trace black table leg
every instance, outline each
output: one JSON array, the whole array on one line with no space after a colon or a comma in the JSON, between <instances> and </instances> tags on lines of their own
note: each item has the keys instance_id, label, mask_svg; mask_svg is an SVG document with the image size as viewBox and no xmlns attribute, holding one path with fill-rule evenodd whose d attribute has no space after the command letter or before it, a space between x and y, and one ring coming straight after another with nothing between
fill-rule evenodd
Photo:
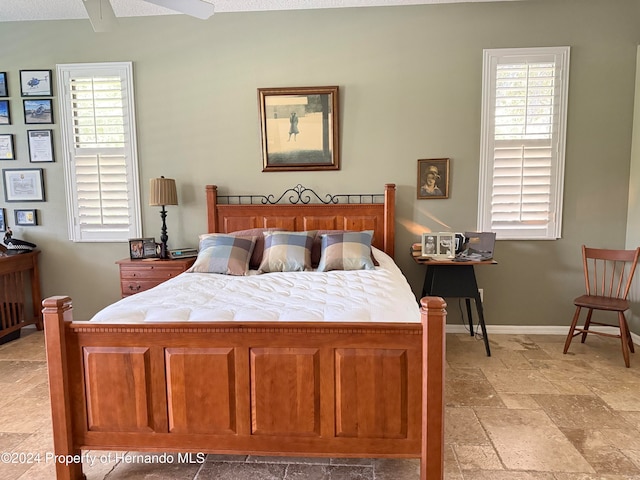
<instances>
[{"instance_id":1,"label":"black table leg","mask_svg":"<svg viewBox=\"0 0 640 480\"><path fill-rule=\"evenodd\" d=\"M475 298L475 302L479 320L480 327L482 332L486 352L487 356L491 356L490 348L484 318L482 301L479 292Z\"/></svg>"},{"instance_id":2,"label":"black table leg","mask_svg":"<svg viewBox=\"0 0 640 480\"><path fill-rule=\"evenodd\" d=\"M472 316L471 303L470 298L465 298L466 307L469 326L470 336L473 336L474 334L473 321Z\"/></svg>"}]
</instances>

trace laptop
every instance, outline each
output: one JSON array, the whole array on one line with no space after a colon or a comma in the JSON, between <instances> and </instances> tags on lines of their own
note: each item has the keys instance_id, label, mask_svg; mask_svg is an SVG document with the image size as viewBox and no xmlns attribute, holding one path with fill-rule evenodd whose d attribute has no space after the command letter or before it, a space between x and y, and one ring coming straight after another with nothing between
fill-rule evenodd
<instances>
[{"instance_id":1,"label":"laptop","mask_svg":"<svg viewBox=\"0 0 640 480\"><path fill-rule=\"evenodd\" d=\"M496 234L492 232L465 232L466 246L464 250L457 255L457 257L472 260L490 260L493 258L496 238Z\"/></svg>"}]
</instances>

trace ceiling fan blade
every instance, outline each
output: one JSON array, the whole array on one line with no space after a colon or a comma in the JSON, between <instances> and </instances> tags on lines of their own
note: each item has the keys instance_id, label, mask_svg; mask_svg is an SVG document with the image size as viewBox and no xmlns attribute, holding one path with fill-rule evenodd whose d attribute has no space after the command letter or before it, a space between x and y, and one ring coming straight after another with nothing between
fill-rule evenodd
<instances>
[{"instance_id":1,"label":"ceiling fan blade","mask_svg":"<svg viewBox=\"0 0 640 480\"><path fill-rule=\"evenodd\" d=\"M204 20L207 19L214 14L214 6L213 4L203 0L143 0L156 5L157 5Z\"/></svg>"},{"instance_id":2,"label":"ceiling fan blade","mask_svg":"<svg viewBox=\"0 0 640 480\"><path fill-rule=\"evenodd\" d=\"M106 32L111 30L117 23L117 19L111 5L110 0L83 0L83 4L86 10L93 28L95 32Z\"/></svg>"}]
</instances>

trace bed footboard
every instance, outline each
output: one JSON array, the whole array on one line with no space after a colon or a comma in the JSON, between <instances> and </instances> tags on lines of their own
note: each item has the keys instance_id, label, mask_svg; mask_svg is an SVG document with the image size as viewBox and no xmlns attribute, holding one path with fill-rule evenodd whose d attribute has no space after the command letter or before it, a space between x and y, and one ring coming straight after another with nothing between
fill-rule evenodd
<instances>
[{"instance_id":1,"label":"bed footboard","mask_svg":"<svg viewBox=\"0 0 640 480\"><path fill-rule=\"evenodd\" d=\"M106 324L72 321L71 300L67 297L50 297L43 302L55 455L80 455L82 449L346 457L421 458L421 480L443 478L443 413L445 303L441 298L427 297L421 301L422 323L346 323L256 322L132 324ZM57 479L82 479L82 464L56 462Z\"/></svg>"}]
</instances>

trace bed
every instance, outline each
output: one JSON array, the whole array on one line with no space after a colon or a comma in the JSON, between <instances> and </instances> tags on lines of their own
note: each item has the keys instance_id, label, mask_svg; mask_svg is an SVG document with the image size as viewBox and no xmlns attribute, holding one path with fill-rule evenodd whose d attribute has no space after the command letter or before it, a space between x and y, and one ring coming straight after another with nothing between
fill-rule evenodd
<instances>
[{"instance_id":1,"label":"bed","mask_svg":"<svg viewBox=\"0 0 640 480\"><path fill-rule=\"evenodd\" d=\"M378 318L374 321L338 321L334 319L256 318L210 321L203 317L193 321L169 315L156 322L123 323L113 318L87 322L72 321L72 300L64 295L44 299L43 309L55 455L59 458L80 458L82 450L99 450L302 456L420 458L420 480L443 479L445 302L439 297L422 298L416 318ZM206 186L208 232L232 232L264 226L293 231L328 230L373 231L372 247L392 259L394 252L395 185L388 184L381 195L318 196L300 185L289 191L287 204L269 197L239 196L219 196L216 185ZM57 480L83 478L81 461L56 462ZM314 194L320 202L308 201Z\"/></svg>"}]
</instances>

